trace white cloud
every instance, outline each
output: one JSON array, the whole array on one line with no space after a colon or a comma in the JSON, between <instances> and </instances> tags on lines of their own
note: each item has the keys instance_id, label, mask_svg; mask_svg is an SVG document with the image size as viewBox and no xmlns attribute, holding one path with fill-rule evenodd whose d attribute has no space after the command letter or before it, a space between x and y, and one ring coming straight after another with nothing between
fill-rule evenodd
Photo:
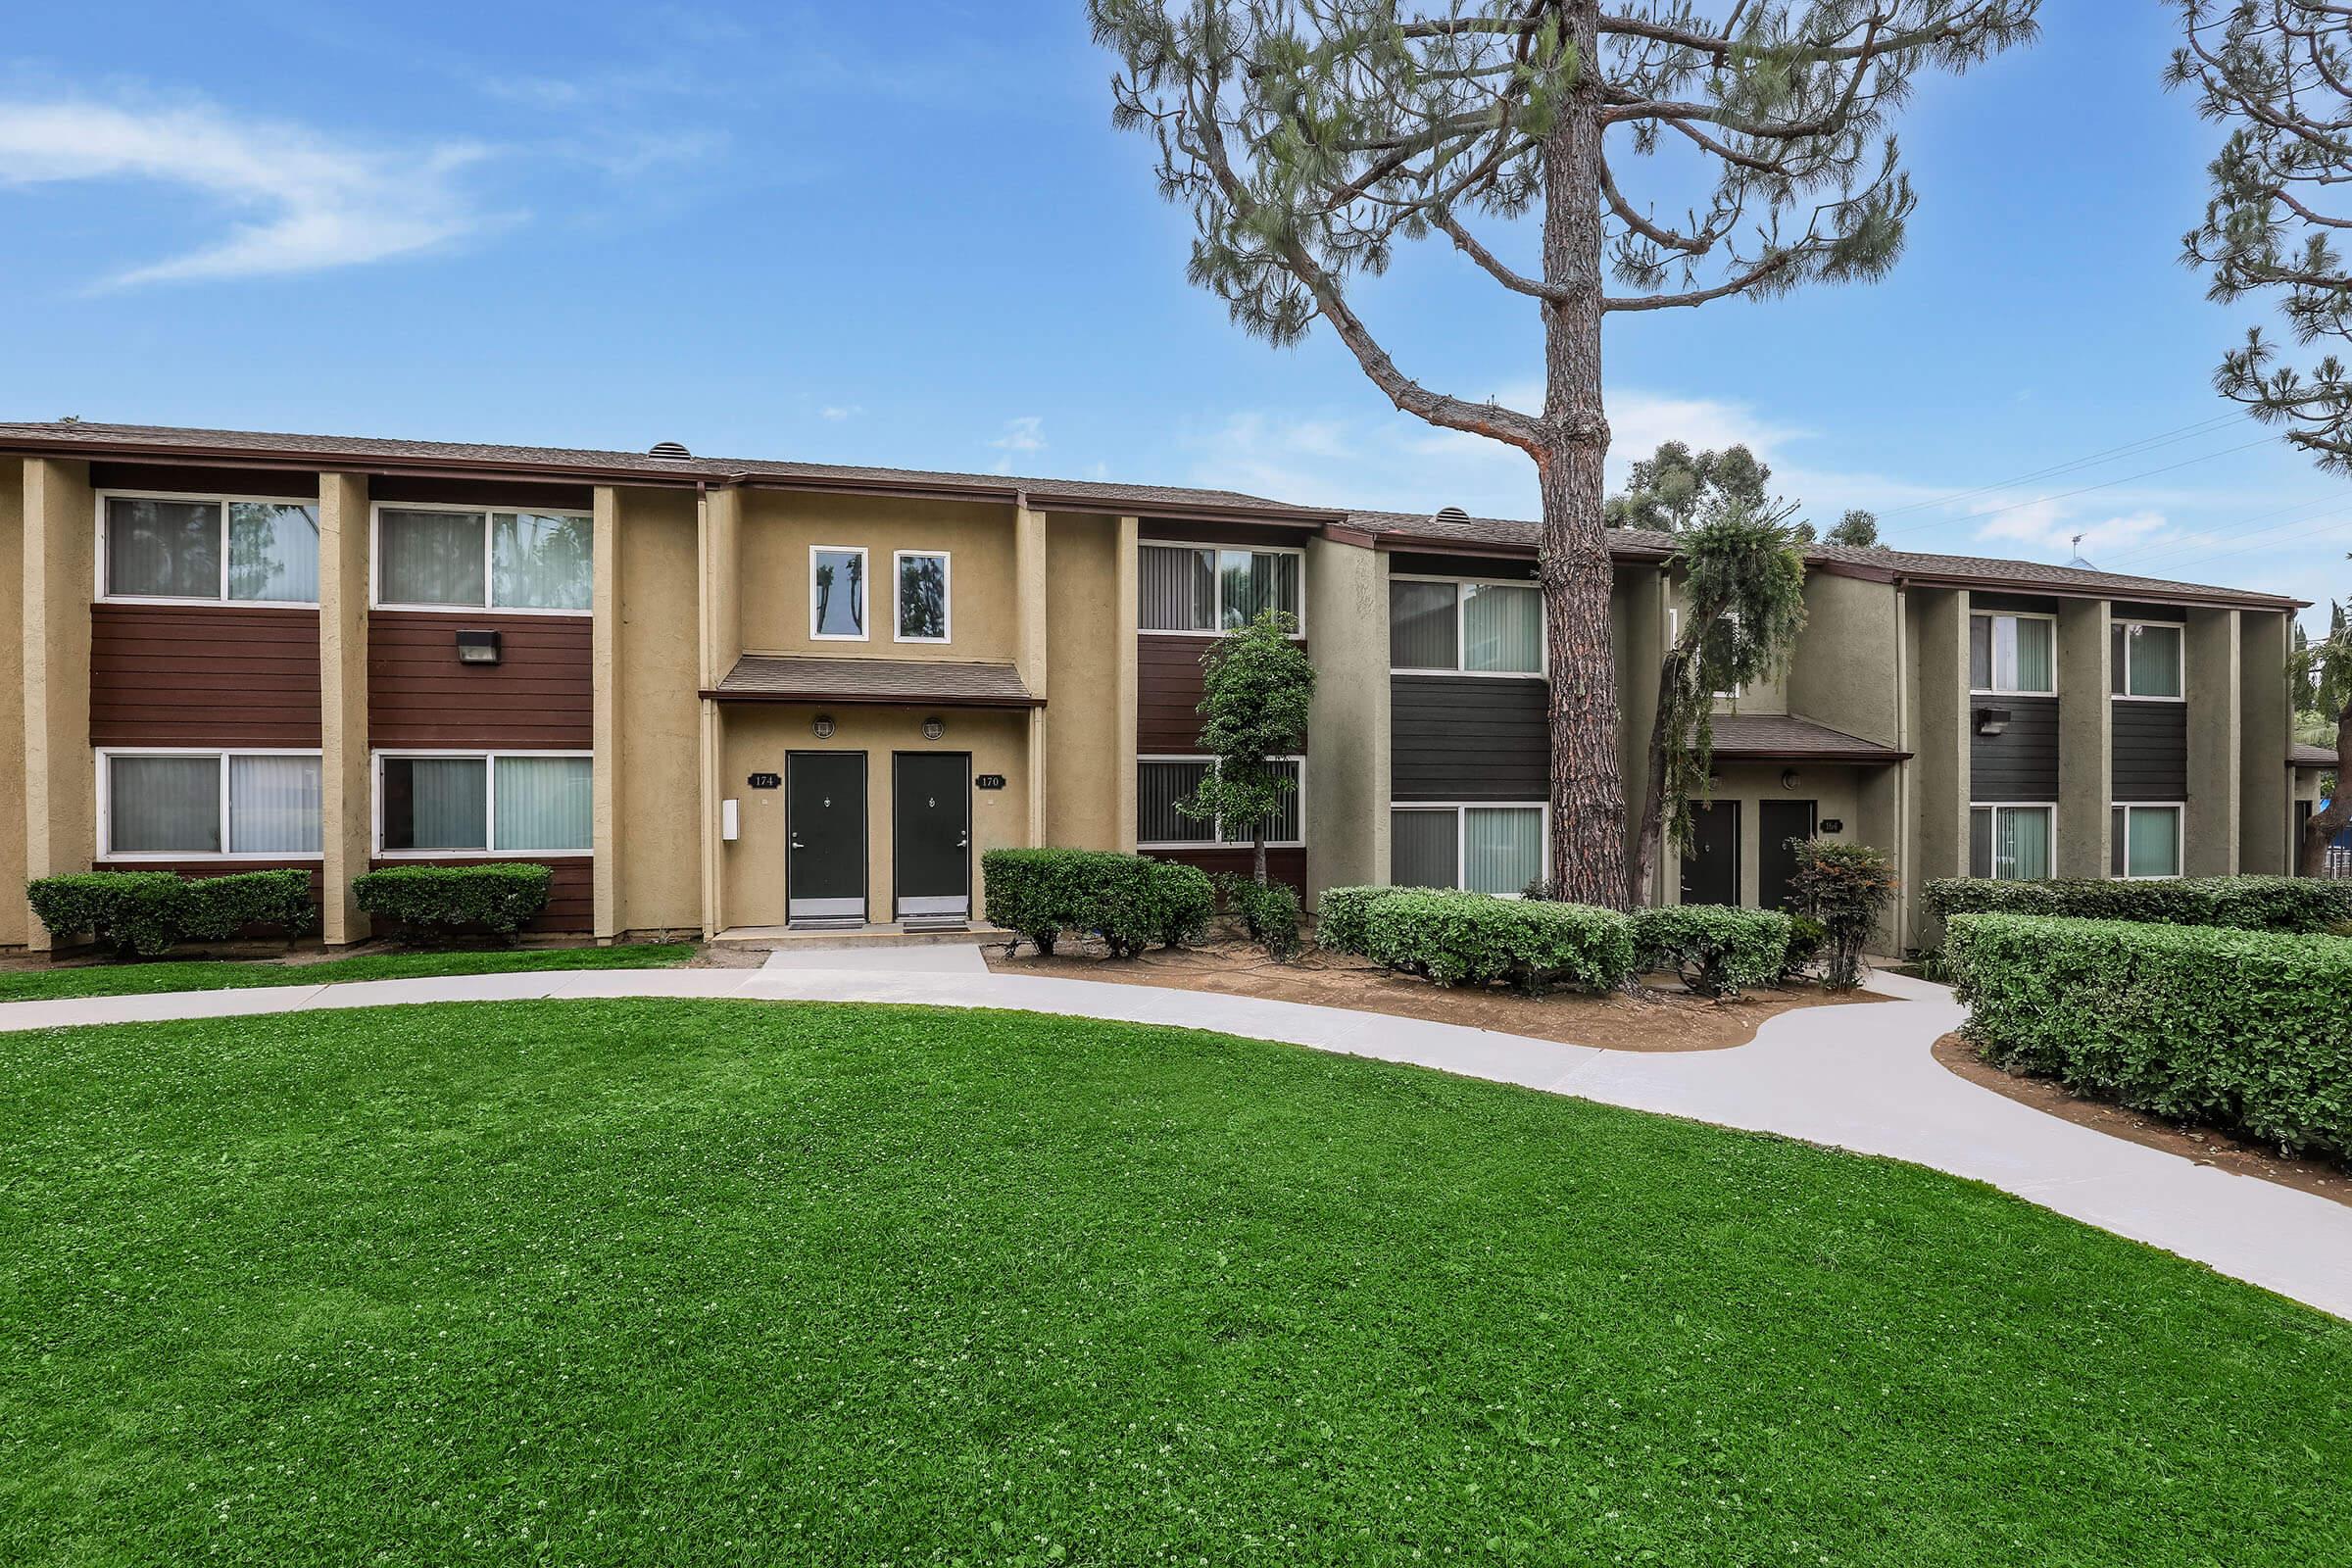
<instances>
[{"instance_id":1,"label":"white cloud","mask_svg":"<svg viewBox=\"0 0 2352 1568\"><path fill-rule=\"evenodd\" d=\"M47 102L0 102L0 186L106 179L144 179L189 187L241 215L221 240L183 255L132 267L109 279L113 285L289 274L369 263L441 247L501 220L481 212L457 188L456 173L487 155L477 144L451 141L414 152L372 151L340 144L299 125L241 118L202 101L153 107L62 100Z\"/></svg>"},{"instance_id":2,"label":"white cloud","mask_svg":"<svg viewBox=\"0 0 2352 1568\"><path fill-rule=\"evenodd\" d=\"M1010 473L1016 455L1031 454L1045 450L1049 444L1042 434L1043 416L1025 416L1006 420L1003 434L987 443L991 448L1006 454L996 464L996 472Z\"/></svg>"},{"instance_id":3,"label":"white cloud","mask_svg":"<svg viewBox=\"0 0 2352 1568\"><path fill-rule=\"evenodd\" d=\"M861 405L831 405L820 409L820 417L829 421L844 421L861 416L864 412Z\"/></svg>"}]
</instances>

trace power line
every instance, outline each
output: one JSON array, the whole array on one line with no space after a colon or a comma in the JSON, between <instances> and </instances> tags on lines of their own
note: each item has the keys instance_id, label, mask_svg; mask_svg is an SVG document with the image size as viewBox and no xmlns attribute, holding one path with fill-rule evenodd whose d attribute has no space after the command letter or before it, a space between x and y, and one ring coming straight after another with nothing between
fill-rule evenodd
<instances>
[{"instance_id":1,"label":"power line","mask_svg":"<svg viewBox=\"0 0 2352 1568\"><path fill-rule=\"evenodd\" d=\"M2238 547L2171 563L2168 569L2175 571L2246 553L2272 547L2258 543ZM2313 538L2339 535L2347 528L2352 528L2352 516L2329 519L2326 524L2315 529Z\"/></svg>"},{"instance_id":2,"label":"power line","mask_svg":"<svg viewBox=\"0 0 2352 1568\"><path fill-rule=\"evenodd\" d=\"M1910 524L1886 532L1900 532L1949 520L1974 522L2026 508L2059 501L2172 471L2203 462L2282 440L2282 435L2269 435L2250 442L2101 482L1971 514L1961 519L1937 519L1928 522Z\"/></svg>"},{"instance_id":3,"label":"power line","mask_svg":"<svg viewBox=\"0 0 2352 1568\"><path fill-rule=\"evenodd\" d=\"M2207 547L2211 540L2182 541L2176 538L2159 540L2122 553L2111 559L2115 562L2141 564L2167 560ZM2254 514L2231 527L2291 512L2305 512L2343 505L2345 497L2335 496L2311 500ZM2320 519L2296 517L2267 527L2229 535L2233 539L2251 538L2278 532L2283 529L2310 526Z\"/></svg>"},{"instance_id":4,"label":"power line","mask_svg":"<svg viewBox=\"0 0 2352 1568\"><path fill-rule=\"evenodd\" d=\"M1908 504L1880 513L1882 518L1900 515L1925 509L1939 508L1977 496L2049 478L2180 439L2208 433L2243 417L2235 411L2209 418L1997 481L1963 490L1937 498Z\"/></svg>"}]
</instances>

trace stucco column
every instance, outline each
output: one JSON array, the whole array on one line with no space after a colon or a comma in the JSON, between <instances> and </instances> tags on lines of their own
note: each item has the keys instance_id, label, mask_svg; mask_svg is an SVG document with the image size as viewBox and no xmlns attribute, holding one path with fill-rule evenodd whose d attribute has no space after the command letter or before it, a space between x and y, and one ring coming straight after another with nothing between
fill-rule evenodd
<instances>
[{"instance_id":1,"label":"stucco column","mask_svg":"<svg viewBox=\"0 0 2352 1568\"><path fill-rule=\"evenodd\" d=\"M24 892L26 767L24 747L24 640L21 634L0 635L0 948L23 946L32 924ZM23 626L24 465L15 459L0 459L0 628Z\"/></svg>"},{"instance_id":2,"label":"stucco column","mask_svg":"<svg viewBox=\"0 0 2352 1568\"><path fill-rule=\"evenodd\" d=\"M2188 787L2182 822L2182 871L2189 875L2232 875L2238 871L2239 854L2240 781L2240 630L2237 611L2191 608L2185 627L2186 770Z\"/></svg>"},{"instance_id":3,"label":"stucco column","mask_svg":"<svg viewBox=\"0 0 2352 1568\"><path fill-rule=\"evenodd\" d=\"M618 505L616 489L608 485L594 488L592 514L592 935L606 942L617 934L619 858L615 828L620 778L618 650Z\"/></svg>"},{"instance_id":4,"label":"stucco column","mask_svg":"<svg viewBox=\"0 0 2352 1568\"><path fill-rule=\"evenodd\" d=\"M2288 854L2294 776L2284 764L2292 737L2292 710L2287 662L2290 618L2287 612L2248 612L2239 615L2239 869L2247 874L2292 874L2296 865Z\"/></svg>"},{"instance_id":5,"label":"stucco column","mask_svg":"<svg viewBox=\"0 0 2352 1568\"><path fill-rule=\"evenodd\" d=\"M2061 600L2056 638L2059 707L2059 797L2056 825L2056 874L2069 877L2107 877L2110 872L2113 745L2109 601L2102 600Z\"/></svg>"},{"instance_id":6,"label":"stucco column","mask_svg":"<svg viewBox=\"0 0 2352 1568\"><path fill-rule=\"evenodd\" d=\"M1140 518L1124 515L1117 520L1115 590L1118 600L1114 617L1114 679L1116 683L1115 744L1111 760L1116 777L1114 787L1118 849L1134 853L1138 840L1138 770L1136 760L1140 696Z\"/></svg>"},{"instance_id":7,"label":"stucco column","mask_svg":"<svg viewBox=\"0 0 2352 1568\"><path fill-rule=\"evenodd\" d=\"M319 621L321 730L322 939L331 947L365 940L371 924L353 900L352 880L368 869L373 839L368 672L369 539L369 485L365 474L326 472L319 476Z\"/></svg>"},{"instance_id":8,"label":"stucco column","mask_svg":"<svg viewBox=\"0 0 2352 1568\"><path fill-rule=\"evenodd\" d=\"M1014 509L1015 666L1023 685L1037 698L1048 697L1049 600L1048 595L1048 534L1046 514L1021 504ZM1031 709L1027 735L1028 843L1033 847L1046 845L1050 806L1048 784L1048 709Z\"/></svg>"},{"instance_id":9,"label":"stucco column","mask_svg":"<svg viewBox=\"0 0 2352 1568\"><path fill-rule=\"evenodd\" d=\"M94 499L86 463L33 457L24 462L22 539L24 757L24 875L30 879L90 868L95 850L95 772L88 733L95 528ZM52 944L36 921L27 930L27 947L45 952Z\"/></svg>"},{"instance_id":10,"label":"stucco column","mask_svg":"<svg viewBox=\"0 0 2352 1568\"><path fill-rule=\"evenodd\" d=\"M1969 641L1970 595L1964 590L1917 589L1912 594L1907 615L1916 630L1917 696L1915 863L1907 878L1914 886L1927 879L1964 875L1968 868L1973 720L1970 699Z\"/></svg>"},{"instance_id":11,"label":"stucco column","mask_svg":"<svg viewBox=\"0 0 2352 1568\"><path fill-rule=\"evenodd\" d=\"M1392 692L1388 599L1388 557L1366 546L1313 538L1305 547L1305 635L1317 674L1310 707L1303 818L1307 847L1307 894L1311 900L1327 887L1386 884L1390 867L1391 718Z\"/></svg>"},{"instance_id":12,"label":"stucco column","mask_svg":"<svg viewBox=\"0 0 2352 1568\"><path fill-rule=\"evenodd\" d=\"M710 490L700 501L697 514L699 678L702 691L714 689L741 654L741 590L738 569L743 492L738 488ZM699 730L703 936L708 939L719 932L725 904L723 842L720 837L720 802L723 797L723 715L715 700L705 697L700 704Z\"/></svg>"}]
</instances>

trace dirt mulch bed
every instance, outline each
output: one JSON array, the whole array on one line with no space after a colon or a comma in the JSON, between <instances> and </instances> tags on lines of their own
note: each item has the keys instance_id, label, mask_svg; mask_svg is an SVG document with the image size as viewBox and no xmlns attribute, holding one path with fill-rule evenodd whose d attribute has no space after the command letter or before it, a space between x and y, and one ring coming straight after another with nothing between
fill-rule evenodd
<instances>
[{"instance_id":1,"label":"dirt mulch bed","mask_svg":"<svg viewBox=\"0 0 2352 1568\"><path fill-rule=\"evenodd\" d=\"M1953 1032L1938 1039L1932 1048L1936 1059L1954 1074L2031 1107L2085 1127L2220 1169L2307 1192L2352 1206L2352 1171L2328 1161L2281 1156L2276 1151L2217 1129L2185 1127L2149 1114L2113 1103L2080 1097L2054 1080L2014 1074L1982 1059L1965 1037Z\"/></svg>"},{"instance_id":2,"label":"dirt mulch bed","mask_svg":"<svg viewBox=\"0 0 2352 1568\"><path fill-rule=\"evenodd\" d=\"M1505 990L1441 989L1417 978L1395 974L1356 958L1311 952L1294 964L1277 964L1248 943L1230 942L1184 950L1152 950L1132 960L1112 961L1092 944L1042 958L1029 952L1008 960L1000 942L985 949L988 964L996 972L1167 987L1332 1006L1492 1029L1564 1043L1640 1053L1721 1050L1748 1043L1764 1020L1802 1007L1883 1001L1869 993L1832 994L1813 986L1753 991L1735 1001L1714 1002L1667 989L1653 999L1557 994L1533 999Z\"/></svg>"}]
</instances>

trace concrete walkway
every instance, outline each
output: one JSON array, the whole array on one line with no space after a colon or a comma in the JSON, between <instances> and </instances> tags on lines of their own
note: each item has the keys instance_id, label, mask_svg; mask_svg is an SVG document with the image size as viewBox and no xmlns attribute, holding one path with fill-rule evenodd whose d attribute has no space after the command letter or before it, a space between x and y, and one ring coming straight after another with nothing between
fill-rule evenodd
<instances>
[{"instance_id":1,"label":"concrete walkway","mask_svg":"<svg viewBox=\"0 0 2352 1568\"><path fill-rule=\"evenodd\" d=\"M2352 1207L2130 1143L2039 1112L1951 1074L1933 1060L1929 1046L1962 1019L1945 988L1884 974L1872 982L1892 1004L1801 1009L1767 1021L1752 1044L1731 1050L1674 1054L1610 1052L1411 1018L1157 987L997 974L971 968L978 950L953 948L955 971L898 965L809 967L800 961L766 968L559 971L0 1004L0 1031L417 1003L638 997L866 1002L998 1007L1203 1029L1400 1062L1905 1159L1994 1185L2058 1212L2171 1251L2343 1317L2352 1317Z\"/></svg>"}]
</instances>

